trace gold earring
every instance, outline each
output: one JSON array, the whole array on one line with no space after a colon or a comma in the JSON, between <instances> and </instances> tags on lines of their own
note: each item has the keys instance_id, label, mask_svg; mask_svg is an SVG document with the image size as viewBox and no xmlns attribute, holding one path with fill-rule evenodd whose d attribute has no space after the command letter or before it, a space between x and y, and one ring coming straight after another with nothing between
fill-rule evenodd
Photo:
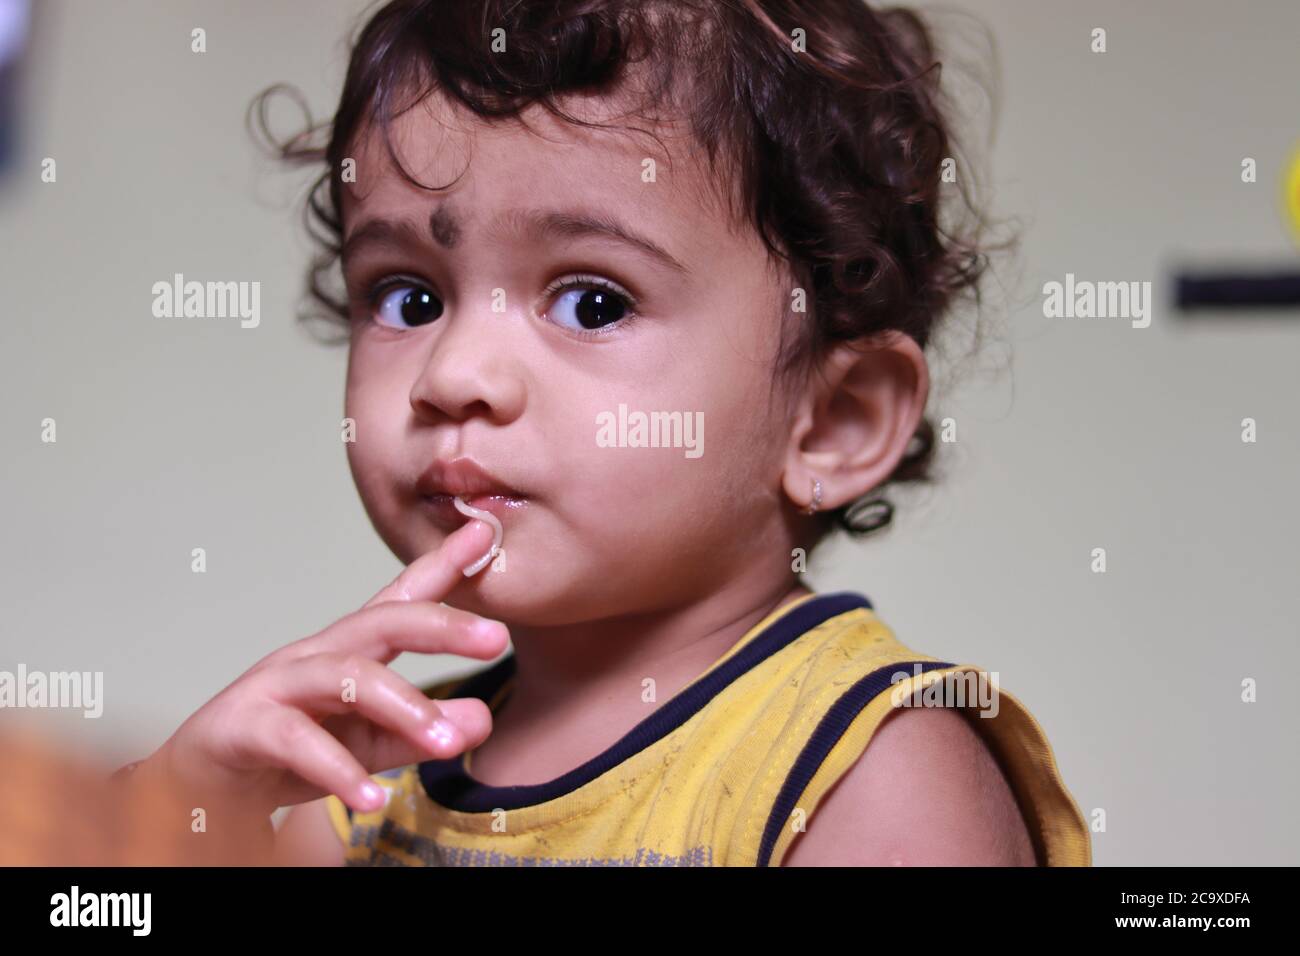
<instances>
[{"instance_id":1,"label":"gold earring","mask_svg":"<svg viewBox=\"0 0 1300 956\"><path fill-rule=\"evenodd\" d=\"M811 515L816 513L820 507L822 499L822 484L819 478L812 478L813 488L812 502L804 509L804 513Z\"/></svg>"}]
</instances>

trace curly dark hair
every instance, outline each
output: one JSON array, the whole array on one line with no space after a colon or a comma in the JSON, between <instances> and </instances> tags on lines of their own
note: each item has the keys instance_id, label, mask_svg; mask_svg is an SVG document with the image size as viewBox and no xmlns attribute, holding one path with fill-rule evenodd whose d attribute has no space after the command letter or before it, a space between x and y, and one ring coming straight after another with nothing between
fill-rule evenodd
<instances>
[{"instance_id":1,"label":"curly dark hair","mask_svg":"<svg viewBox=\"0 0 1300 956\"><path fill-rule=\"evenodd\" d=\"M308 306L300 318L349 323L347 295L330 291L342 249L341 167L362 124L377 122L397 166L388 131L390 121L437 89L486 120L515 116L535 102L571 124L599 126L566 113L556 101L566 93L615 93L631 64L645 67L645 107L675 106L686 118L716 180L729 184L743 214L806 295L808 308L789 331L783 321L777 375L809 375L837 342L866 347L880 334L900 330L925 348L958 294L971 292L977 304L991 246L981 241L988 223L977 213L964 175L944 182L944 165L957 155L930 27L911 9L872 9L862 0L391 0L367 19L354 40L342 94L332 121L316 125L294 88L277 84L258 95L248 109L278 161L325 166L308 193L304 212L309 234L323 249L308 267ZM860 536L889 525L894 508L880 490L896 482L931 482L936 430L927 416L888 479L859 500L816 517L814 545L836 527ZM267 120L271 97L287 92L298 97L307 117L306 128L284 141L274 139ZM968 215L961 230L940 222L949 195ZM492 40L499 29L509 42L496 51Z\"/></svg>"}]
</instances>

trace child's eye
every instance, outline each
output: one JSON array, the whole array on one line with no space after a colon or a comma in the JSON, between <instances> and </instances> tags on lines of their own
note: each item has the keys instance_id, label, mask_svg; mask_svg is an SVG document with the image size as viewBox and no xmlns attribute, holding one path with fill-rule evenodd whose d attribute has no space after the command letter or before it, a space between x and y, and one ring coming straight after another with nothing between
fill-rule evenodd
<instances>
[{"instance_id":1,"label":"child's eye","mask_svg":"<svg viewBox=\"0 0 1300 956\"><path fill-rule=\"evenodd\" d=\"M377 288L372 296L374 319L378 324L397 329L407 329L428 324L441 316L443 311L443 303L432 292L408 281L393 281Z\"/></svg>"},{"instance_id":2,"label":"child's eye","mask_svg":"<svg viewBox=\"0 0 1300 956\"><path fill-rule=\"evenodd\" d=\"M567 280L548 290L548 295L559 293L548 313L550 321L580 335L602 334L606 328L631 318L634 303L630 295L607 281L590 277L577 277Z\"/></svg>"}]
</instances>

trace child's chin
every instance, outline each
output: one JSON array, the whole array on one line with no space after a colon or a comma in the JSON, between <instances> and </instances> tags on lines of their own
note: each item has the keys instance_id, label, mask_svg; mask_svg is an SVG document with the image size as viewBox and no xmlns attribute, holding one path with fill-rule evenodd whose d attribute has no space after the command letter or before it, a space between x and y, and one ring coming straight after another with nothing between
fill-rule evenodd
<instances>
[{"instance_id":1,"label":"child's chin","mask_svg":"<svg viewBox=\"0 0 1300 956\"><path fill-rule=\"evenodd\" d=\"M461 582L445 600L446 604L503 622L509 626L556 627L575 624L590 619L590 600L584 601L570 589L560 590L555 587L561 583L552 578L541 582L528 579L525 575L510 571L496 572L490 566L478 574Z\"/></svg>"}]
</instances>

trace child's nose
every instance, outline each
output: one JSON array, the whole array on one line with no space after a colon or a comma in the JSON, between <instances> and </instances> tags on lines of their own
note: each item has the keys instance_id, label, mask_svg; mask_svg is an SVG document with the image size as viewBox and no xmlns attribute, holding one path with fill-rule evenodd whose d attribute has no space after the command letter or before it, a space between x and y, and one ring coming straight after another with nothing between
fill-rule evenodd
<instances>
[{"instance_id":1,"label":"child's nose","mask_svg":"<svg viewBox=\"0 0 1300 956\"><path fill-rule=\"evenodd\" d=\"M431 336L426 359L410 392L410 403L417 415L436 420L450 417L459 421L480 414L499 424L513 421L522 411L526 395L525 383L511 348L509 317L488 307L481 309L458 309L454 314L444 315L440 321L445 323L437 335Z\"/></svg>"}]
</instances>

